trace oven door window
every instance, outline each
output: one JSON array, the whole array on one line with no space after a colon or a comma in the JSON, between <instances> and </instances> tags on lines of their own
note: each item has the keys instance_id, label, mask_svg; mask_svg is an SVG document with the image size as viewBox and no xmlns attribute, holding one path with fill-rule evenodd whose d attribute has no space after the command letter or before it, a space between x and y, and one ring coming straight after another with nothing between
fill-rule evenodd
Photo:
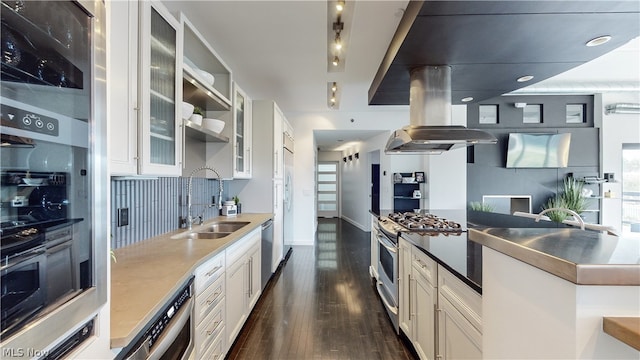
<instances>
[{"instance_id":1,"label":"oven door window","mask_svg":"<svg viewBox=\"0 0 640 360\"><path fill-rule=\"evenodd\" d=\"M43 265L44 256L36 256L34 258L11 267L2 271L1 282L1 294L0 301L2 304L2 333L12 330L12 324L40 308L44 305L43 284Z\"/></svg>"},{"instance_id":2,"label":"oven door window","mask_svg":"<svg viewBox=\"0 0 640 360\"><path fill-rule=\"evenodd\" d=\"M387 278L393 281L394 269L394 256L384 246L380 244L379 247L379 261L382 268Z\"/></svg>"}]
</instances>

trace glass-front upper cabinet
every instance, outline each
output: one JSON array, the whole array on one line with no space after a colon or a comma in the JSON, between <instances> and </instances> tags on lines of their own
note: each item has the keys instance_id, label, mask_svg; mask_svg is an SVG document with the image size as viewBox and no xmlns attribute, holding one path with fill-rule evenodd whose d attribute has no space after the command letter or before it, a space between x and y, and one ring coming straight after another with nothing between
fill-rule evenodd
<instances>
[{"instance_id":1,"label":"glass-front upper cabinet","mask_svg":"<svg viewBox=\"0 0 640 360\"><path fill-rule=\"evenodd\" d=\"M141 103L139 122L141 151L141 158L139 162L139 173L143 174L164 175L181 175L182 132L178 114L179 108L177 99L181 99L181 86L177 86L178 65L177 60L177 46L180 26L178 21L158 2L140 1L140 40L141 52L139 72L140 79Z\"/></svg>"},{"instance_id":2,"label":"glass-front upper cabinet","mask_svg":"<svg viewBox=\"0 0 640 360\"><path fill-rule=\"evenodd\" d=\"M251 178L252 174L251 169L251 160L252 112L251 99L234 83L233 107L234 127L234 178Z\"/></svg>"}]
</instances>

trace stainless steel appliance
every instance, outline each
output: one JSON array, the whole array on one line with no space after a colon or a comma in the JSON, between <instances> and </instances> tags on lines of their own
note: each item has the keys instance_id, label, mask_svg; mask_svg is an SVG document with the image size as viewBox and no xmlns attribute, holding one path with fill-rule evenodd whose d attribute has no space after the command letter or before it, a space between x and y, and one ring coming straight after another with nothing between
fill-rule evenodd
<instances>
[{"instance_id":1,"label":"stainless steel appliance","mask_svg":"<svg viewBox=\"0 0 640 360\"><path fill-rule=\"evenodd\" d=\"M397 333L399 333L399 321L398 317L399 305L399 292L398 283L399 275L398 252L398 242L399 234L403 232L417 232L434 236L454 236L466 231L460 223L442 218L433 214L425 212L395 212L386 216L381 216L372 230L378 240L378 273L377 290Z\"/></svg>"},{"instance_id":2,"label":"stainless steel appliance","mask_svg":"<svg viewBox=\"0 0 640 360\"><path fill-rule=\"evenodd\" d=\"M155 317L136 338L132 344L121 351L122 356L118 356L117 359L137 360L150 359L184 360L189 359L193 349L192 335L194 330L194 325L192 321L193 299L193 278L191 278L177 293L165 307L162 312Z\"/></svg>"},{"instance_id":3,"label":"stainless steel appliance","mask_svg":"<svg viewBox=\"0 0 640 360\"><path fill-rule=\"evenodd\" d=\"M2 144L0 148L0 168L2 180L0 195L0 220L2 263L2 335L0 345L3 354L13 354L11 349L32 349L40 351L53 348L98 315L107 295L106 274L108 255L106 208L108 174L106 170L106 109L105 5L103 1L1 1L1 31L0 133ZM5 302L19 302L20 314L5 312ZM18 259L26 271L16 271Z\"/></svg>"},{"instance_id":4,"label":"stainless steel appliance","mask_svg":"<svg viewBox=\"0 0 640 360\"><path fill-rule=\"evenodd\" d=\"M1 274L2 292L0 300L2 307L1 313L2 335L11 334L27 319L42 309L46 302L46 289L45 285L46 269L46 259L44 243L44 234L35 228L25 228L14 234L2 237L3 248L1 252L2 260L0 267Z\"/></svg>"},{"instance_id":5,"label":"stainless steel appliance","mask_svg":"<svg viewBox=\"0 0 640 360\"><path fill-rule=\"evenodd\" d=\"M262 225L261 238L261 286L263 291L272 274L273 274L271 266L272 257L273 239L274 235L273 228L273 220L270 219Z\"/></svg>"}]
</instances>

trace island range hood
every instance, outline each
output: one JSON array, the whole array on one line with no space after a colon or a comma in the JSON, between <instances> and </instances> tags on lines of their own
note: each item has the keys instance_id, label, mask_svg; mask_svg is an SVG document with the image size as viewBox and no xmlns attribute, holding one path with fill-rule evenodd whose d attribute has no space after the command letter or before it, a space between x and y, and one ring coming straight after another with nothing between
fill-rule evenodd
<instances>
[{"instance_id":1,"label":"island range hood","mask_svg":"<svg viewBox=\"0 0 640 360\"><path fill-rule=\"evenodd\" d=\"M451 126L451 68L447 66L422 66L412 70L410 74L410 125L394 131L388 141L385 150L388 154L403 153L414 154L418 153L427 154L437 154L457 148L481 144L495 144L498 140L491 134L480 130L468 129L463 126Z\"/></svg>"}]
</instances>

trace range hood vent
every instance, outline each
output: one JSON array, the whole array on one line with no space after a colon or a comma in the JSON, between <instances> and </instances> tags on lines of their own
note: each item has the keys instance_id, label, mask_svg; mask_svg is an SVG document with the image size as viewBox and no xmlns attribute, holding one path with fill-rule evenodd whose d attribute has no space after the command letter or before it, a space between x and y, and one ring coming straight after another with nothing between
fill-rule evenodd
<instances>
[{"instance_id":1,"label":"range hood vent","mask_svg":"<svg viewBox=\"0 0 640 360\"><path fill-rule=\"evenodd\" d=\"M410 101L410 125L397 130L393 132L386 145L385 152L390 154L399 153L408 153L437 154L457 148L481 144L495 144L498 140L491 134L480 130L468 129L463 126L451 126L451 68L447 66L425 66L411 70Z\"/></svg>"}]
</instances>

